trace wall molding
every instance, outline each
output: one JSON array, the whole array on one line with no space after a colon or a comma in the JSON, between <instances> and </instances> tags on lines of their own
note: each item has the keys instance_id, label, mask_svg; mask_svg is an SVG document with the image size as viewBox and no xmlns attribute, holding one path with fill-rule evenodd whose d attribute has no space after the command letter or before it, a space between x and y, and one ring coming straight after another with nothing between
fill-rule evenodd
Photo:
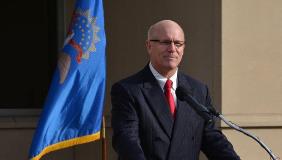
<instances>
[{"instance_id":1,"label":"wall molding","mask_svg":"<svg viewBox=\"0 0 282 160\"><path fill-rule=\"evenodd\" d=\"M282 113L256 113L252 114L224 114L224 117L230 121L242 127L281 127L282 125ZM221 124L221 127L227 127L227 126L223 121Z\"/></svg>"}]
</instances>

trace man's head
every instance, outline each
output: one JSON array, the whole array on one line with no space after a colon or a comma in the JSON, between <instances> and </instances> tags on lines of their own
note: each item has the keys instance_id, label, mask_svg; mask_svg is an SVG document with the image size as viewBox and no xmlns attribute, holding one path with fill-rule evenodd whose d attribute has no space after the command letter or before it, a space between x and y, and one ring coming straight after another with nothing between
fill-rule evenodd
<instances>
[{"instance_id":1,"label":"man's head","mask_svg":"<svg viewBox=\"0 0 282 160\"><path fill-rule=\"evenodd\" d=\"M181 27L175 22L171 20L163 20L154 24L149 28L148 33L148 37L146 42L147 50L149 54L150 60L154 68L161 74L166 77L168 77L172 76L175 72L178 66L181 61L184 51L185 45L185 40L184 33Z\"/></svg>"}]
</instances>

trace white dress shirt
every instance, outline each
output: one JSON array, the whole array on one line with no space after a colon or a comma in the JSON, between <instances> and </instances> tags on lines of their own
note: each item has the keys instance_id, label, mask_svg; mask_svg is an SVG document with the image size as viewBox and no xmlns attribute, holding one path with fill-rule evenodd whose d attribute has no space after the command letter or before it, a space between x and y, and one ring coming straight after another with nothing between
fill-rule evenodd
<instances>
[{"instance_id":1,"label":"white dress shirt","mask_svg":"<svg viewBox=\"0 0 282 160\"><path fill-rule=\"evenodd\" d=\"M149 66L149 67L154 76L158 82L160 86L164 93L164 86L167 80L167 78L163 76L155 70L150 61ZM171 92L173 96L176 108L177 106L177 100L175 90L176 92L177 84L177 76L178 68L175 73L172 77L168 78L174 83L172 85Z\"/></svg>"}]
</instances>

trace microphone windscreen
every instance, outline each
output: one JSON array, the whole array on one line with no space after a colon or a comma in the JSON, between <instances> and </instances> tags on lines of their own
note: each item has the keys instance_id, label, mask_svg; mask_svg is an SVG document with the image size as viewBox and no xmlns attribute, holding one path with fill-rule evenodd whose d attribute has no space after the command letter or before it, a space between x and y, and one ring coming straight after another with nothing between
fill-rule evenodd
<instances>
[{"instance_id":1,"label":"microphone windscreen","mask_svg":"<svg viewBox=\"0 0 282 160\"><path fill-rule=\"evenodd\" d=\"M176 94L177 98L178 98L182 101L185 100L186 95L187 97L188 91L182 86L178 86L176 90Z\"/></svg>"}]
</instances>

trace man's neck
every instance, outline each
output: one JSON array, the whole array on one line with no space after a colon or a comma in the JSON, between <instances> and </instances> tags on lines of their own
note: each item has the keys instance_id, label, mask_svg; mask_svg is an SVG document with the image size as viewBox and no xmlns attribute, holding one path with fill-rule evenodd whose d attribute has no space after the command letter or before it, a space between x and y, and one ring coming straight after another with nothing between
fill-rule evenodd
<instances>
[{"instance_id":1,"label":"man's neck","mask_svg":"<svg viewBox=\"0 0 282 160\"><path fill-rule=\"evenodd\" d=\"M163 71L159 72L161 71L158 71L161 75L167 78L169 78L173 76L176 72L177 69L172 69L174 70L170 70L166 71L168 70Z\"/></svg>"},{"instance_id":2,"label":"man's neck","mask_svg":"<svg viewBox=\"0 0 282 160\"><path fill-rule=\"evenodd\" d=\"M161 75L164 77L169 78L171 77L177 72L178 68L171 69L169 70L163 69L159 69L154 66L153 65L151 62L152 67Z\"/></svg>"}]
</instances>

